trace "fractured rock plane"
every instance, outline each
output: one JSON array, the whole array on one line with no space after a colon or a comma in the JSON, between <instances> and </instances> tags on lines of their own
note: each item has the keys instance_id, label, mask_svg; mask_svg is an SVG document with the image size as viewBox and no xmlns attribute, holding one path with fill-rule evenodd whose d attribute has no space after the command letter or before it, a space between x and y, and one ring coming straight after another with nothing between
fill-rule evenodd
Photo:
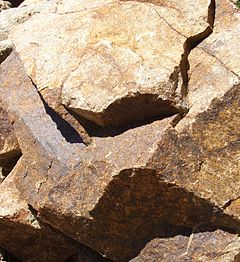
<instances>
[{"instance_id":1,"label":"fractured rock plane","mask_svg":"<svg viewBox=\"0 0 240 262\"><path fill-rule=\"evenodd\" d=\"M238 262L240 258L240 81L239 53L240 33L240 11L231 0L181 0L148 0L144 1L108 0L77 1L71 0L25 0L18 6L2 8L0 16L0 226L0 249L17 261L42 262L114 261L118 262L137 261L185 261Z\"/></svg>"}]
</instances>

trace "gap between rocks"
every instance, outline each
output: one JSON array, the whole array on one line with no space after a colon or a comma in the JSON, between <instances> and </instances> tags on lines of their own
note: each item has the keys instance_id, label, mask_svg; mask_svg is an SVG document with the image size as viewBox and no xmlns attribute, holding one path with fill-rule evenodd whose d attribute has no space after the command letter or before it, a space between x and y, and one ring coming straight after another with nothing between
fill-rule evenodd
<instances>
[{"instance_id":1,"label":"gap between rocks","mask_svg":"<svg viewBox=\"0 0 240 262\"><path fill-rule=\"evenodd\" d=\"M36 85L33 80L30 76L28 76L32 84L35 88L38 93L43 104L45 108L46 113L51 117L52 121L56 124L57 128L68 143L84 143L83 139L79 133L72 127L70 123L69 123L65 120L55 111L49 106L41 94L38 90Z\"/></svg>"}]
</instances>

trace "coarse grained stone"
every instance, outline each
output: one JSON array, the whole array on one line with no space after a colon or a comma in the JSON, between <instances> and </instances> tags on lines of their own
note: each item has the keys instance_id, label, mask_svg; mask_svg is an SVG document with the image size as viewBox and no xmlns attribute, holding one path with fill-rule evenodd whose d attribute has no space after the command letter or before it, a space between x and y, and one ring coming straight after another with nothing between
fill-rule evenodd
<instances>
[{"instance_id":1,"label":"coarse grained stone","mask_svg":"<svg viewBox=\"0 0 240 262\"><path fill-rule=\"evenodd\" d=\"M148 3L113 1L96 1L89 3L84 2L80 5L73 1L55 1L48 5L43 1L44 9L31 17L27 21L12 29L9 36L14 43L23 61L27 71L43 97L47 97L50 89L60 89L62 103L69 109L74 111L81 116L103 126L121 126L138 122L155 117L169 116L186 109L179 96L179 88L181 81L179 74L175 70L179 65L183 51L183 44L187 37L195 34L205 29L208 4L206 0L197 1L198 8L186 8L190 1L185 1L180 5L182 14L180 17L178 9L174 8L174 0L170 4L165 0L158 5L152 5ZM183 32L179 32L178 28L183 28ZM59 107L52 105L55 109ZM51 28L47 25L51 23Z\"/></svg>"},{"instance_id":2,"label":"coarse grained stone","mask_svg":"<svg viewBox=\"0 0 240 262\"><path fill-rule=\"evenodd\" d=\"M168 262L177 261L182 262L189 261L200 262L204 261L213 262L238 262L237 258L240 252L240 240L238 236L221 230L217 230L212 232L199 232L193 233L189 236L179 235L167 238L157 238L150 241L144 248L138 256L130 261L133 262L142 262L149 261L158 262L156 261Z\"/></svg>"},{"instance_id":3,"label":"coarse grained stone","mask_svg":"<svg viewBox=\"0 0 240 262\"><path fill-rule=\"evenodd\" d=\"M78 145L69 145L60 134L46 112L36 90L26 75L22 65L26 67L37 88L41 87L42 78L38 76L45 73L39 69L31 71L35 62L27 59L27 55L18 45L17 48L23 61L14 53L2 64L0 76L3 86L0 95L15 122L14 124L21 149L28 168L28 174L18 174L18 184L20 192L26 199L40 214L40 220L48 223L56 229L87 245L115 261L127 261L137 255L148 241L157 237L169 237L167 223L170 229L181 227L188 231L197 227L206 226L239 232L240 224L237 209L230 209L231 205L237 202L239 189L239 133L238 129L239 115L239 76L201 46L193 50L190 56L190 80L188 84L188 102L190 106L188 114L179 122L175 122L173 117L144 124L117 134L95 137L89 147L82 147ZM73 0L58 6L60 8L53 12L52 17L63 15L77 5ZM127 6L141 9L145 5L149 11L153 6L145 3L125 2L123 9ZM107 14L99 12L95 16L111 16L116 7L114 7ZM97 11L102 4L94 1L90 7ZM86 6L83 4L74 15L78 16L79 10L84 14ZM17 65L12 72L12 78L6 74L13 65ZM45 14L38 14L31 19L36 20ZM42 94L49 88L45 86L39 90ZM158 10L163 16L164 4ZM166 18L176 19L167 12ZM177 11L170 6L169 13ZM52 79L54 73L46 75ZM16 27L10 34L16 34ZM112 2L108 2L106 6L112 6ZM179 235L177 228L175 235ZM229 56L229 60L235 59Z\"/></svg>"},{"instance_id":4,"label":"coarse grained stone","mask_svg":"<svg viewBox=\"0 0 240 262\"><path fill-rule=\"evenodd\" d=\"M38 222L37 213L27 203L21 196L17 188L16 176L24 170L28 172L26 167L21 159L16 167L0 186L0 233L0 246L12 253L23 261L35 262L39 261L64 261L69 257L79 251L80 247L79 243L78 243L58 232L48 225L39 221Z\"/></svg>"}]
</instances>

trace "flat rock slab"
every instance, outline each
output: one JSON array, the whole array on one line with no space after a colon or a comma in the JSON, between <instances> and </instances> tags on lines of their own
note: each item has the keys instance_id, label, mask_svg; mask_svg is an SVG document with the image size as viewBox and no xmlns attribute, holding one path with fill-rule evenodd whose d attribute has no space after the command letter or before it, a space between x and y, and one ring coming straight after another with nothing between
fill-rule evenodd
<instances>
[{"instance_id":1,"label":"flat rock slab","mask_svg":"<svg viewBox=\"0 0 240 262\"><path fill-rule=\"evenodd\" d=\"M204 30L207 25L208 0L199 0L194 4L199 7L194 9L189 0L181 1L177 9L175 1L162 1L157 5L130 1L99 1L95 0L90 3L77 4L73 1L60 1L42 2L42 8L40 3L23 5L20 9L29 8L36 9L36 13L31 14L28 20L11 29L9 37L13 42L23 61L27 72L43 96L47 98L51 89L60 89L61 103L81 116L102 126L122 126L153 118L162 118L185 110L185 106L182 102L180 95L181 78L179 68L184 43L187 38Z\"/></svg>"}]
</instances>

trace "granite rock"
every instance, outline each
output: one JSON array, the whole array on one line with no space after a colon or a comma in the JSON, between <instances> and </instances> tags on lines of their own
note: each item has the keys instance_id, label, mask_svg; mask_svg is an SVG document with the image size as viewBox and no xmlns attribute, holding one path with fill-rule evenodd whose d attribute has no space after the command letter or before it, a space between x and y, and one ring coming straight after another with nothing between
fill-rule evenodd
<instances>
[{"instance_id":1,"label":"granite rock","mask_svg":"<svg viewBox=\"0 0 240 262\"><path fill-rule=\"evenodd\" d=\"M239 14L228 0L194 2L185 0L176 5L176 1L99 1L62 1L26 1L16 10L3 11L3 27L7 36L17 48L2 62L0 69L0 98L13 126L23 156L16 166L17 174L12 174L21 198L37 212L39 221L79 243L88 246L103 256L116 261L159 259L166 253L168 261L178 261L183 253L185 260L239 259L239 240L237 236L240 232L239 205L240 174L239 161L240 82L234 53L238 45ZM82 143L83 134L90 139L90 143ZM231 33L234 41L230 42ZM81 120L85 123L83 130Z\"/></svg>"},{"instance_id":2,"label":"granite rock","mask_svg":"<svg viewBox=\"0 0 240 262\"><path fill-rule=\"evenodd\" d=\"M130 261L133 262L157 261L168 262L177 261L181 262L190 261L199 262L203 261L214 262L237 262L240 252L240 240L238 236L221 230L217 230L212 232L201 232L193 233L189 236L181 235L174 236L169 238L158 238L154 239L147 244L138 256Z\"/></svg>"}]
</instances>

